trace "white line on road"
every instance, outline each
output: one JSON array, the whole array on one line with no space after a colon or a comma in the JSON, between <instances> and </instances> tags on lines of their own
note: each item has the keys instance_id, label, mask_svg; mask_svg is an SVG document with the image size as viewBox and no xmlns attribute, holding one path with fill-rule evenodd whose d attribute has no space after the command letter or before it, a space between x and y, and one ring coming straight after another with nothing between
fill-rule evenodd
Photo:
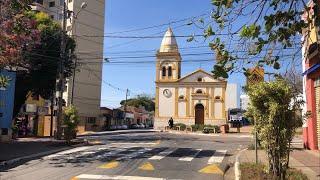
<instances>
[{"instance_id":1,"label":"white line on road","mask_svg":"<svg viewBox=\"0 0 320 180\"><path fill-rule=\"evenodd\" d=\"M162 159L176 150L176 148L172 149L168 148L170 149L166 149L166 150L161 152L157 155L155 155L149 158L149 160L161 160Z\"/></svg>"},{"instance_id":2,"label":"white line on road","mask_svg":"<svg viewBox=\"0 0 320 180\"><path fill-rule=\"evenodd\" d=\"M214 154L213 153L213 157L212 155L208 161L208 164L220 163L222 162L227 151L228 150L216 150Z\"/></svg>"},{"instance_id":3,"label":"white line on road","mask_svg":"<svg viewBox=\"0 0 320 180\"><path fill-rule=\"evenodd\" d=\"M202 150L203 149L197 149L197 151L194 155L186 156L188 157L184 157L177 159L180 161L188 161L189 162L193 160L193 158L197 156Z\"/></svg>"},{"instance_id":4,"label":"white line on road","mask_svg":"<svg viewBox=\"0 0 320 180\"><path fill-rule=\"evenodd\" d=\"M101 175L97 175L85 174L81 174L81 175L74 177L77 179L92 179L107 180L111 179L112 180L166 180L163 178L146 177L138 176L117 176Z\"/></svg>"},{"instance_id":5,"label":"white line on road","mask_svg":"<svg viewBox=\"0 0 320 180\"><path fill-rule=\"evenodd\" d=\"M58 157L62 155L70 154L73 153L83 151L90 148L91 147L78 147L76 148L64 151L54 154L44 157L44 159L48 159Z\"/></svg>"},{"instance_id":6,"label":"white line on road","mask_svg":"<svg viewBox=\"0 0 320 180\"><path fill-rule=\"evenodd\" d=\"M88 152L83 152L79 153L82 155L87 155L96 153L92 151L86 151Z\"/></svg>"},{"instance_id":7,"label":"white line on road","mask_svg":"<svg viewBox=\"0 0 320 180\"><path fill-rule=\"evenodd\" d=\"M109 145L136 145L134 146L141 145L155 145L158 143L112 143Z\"/></svg>"}]
</instances>

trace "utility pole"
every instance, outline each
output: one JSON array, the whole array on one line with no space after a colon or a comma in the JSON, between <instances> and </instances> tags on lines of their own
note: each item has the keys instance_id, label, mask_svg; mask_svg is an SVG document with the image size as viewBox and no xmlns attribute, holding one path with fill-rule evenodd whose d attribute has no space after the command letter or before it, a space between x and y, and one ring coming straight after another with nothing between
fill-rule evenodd
<instances>
[{"instance_id":1,"label":"utility pole","mask_svg":"<svg viewBox=\"0 0 320 180\"><path fill-rule=\"evenodd\" d=\"M124 107L124 114L125 112L124 117L124 121L126 119L126 115L127 103L127 99L129 90L127 88L126 91L126 95Z\"/></svg>"},{"instance_id":2,"label":"utility pole","mask_svg":"<svg viewBox=\"0 0 320 180\"><path fill-rule=\"evenodd\" d=\"M53 90L52 94L50 106L50 137L53 137L53 123L54 109L54 101L55 97L54 99L55 95L54 97L54 92Z\"/></svg>"},{"instance_id":3,"label":"utility pole","mask_svg":"<svg viewBox=\"0 0 320 180\"><path fill-rule=\"evenodd\" d=\"M257 119L254 119L254 123L255 133L255 163L258 164L258 151L257 150L258 146L257 135L256 120Z\"/></svg>"},{"instance_id":4,"label":"utility pole","mask_svg":"<svg viewBox=\"0 0 320 180\"><path fill-rule=\"evenodd\" d=\"M67 17L66 2L64 2L63 9L63 19L62 26L61 43L60 63L59 66L59 77L57 89L58 90L57 95L58 93L58 103L57 122L57 139L61 139L62 137L62 129L61 129L63 113L62 110L63 102L64 82L64 64L66 57L66 29Z\"/></svg>"}]
</instances>

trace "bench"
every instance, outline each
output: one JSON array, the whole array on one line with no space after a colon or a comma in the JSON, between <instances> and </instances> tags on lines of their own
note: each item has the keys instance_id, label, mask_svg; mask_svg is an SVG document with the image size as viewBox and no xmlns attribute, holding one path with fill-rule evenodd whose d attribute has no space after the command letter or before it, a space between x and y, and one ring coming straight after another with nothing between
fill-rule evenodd
<instances>
[{"instance_id":1,"label":"bench","mask_svg":"<svg viewBox=\"0 0 320 180\"><path fill-rule=\"evenodd\" d=\"M176 128L175 126L176 130L179 130L180 132L181 128L180 126L176 126Z\"/></svg>"},{"instance_id":2,"label":"bench","mask_svg":"<svg viewBox=\"0 0 320 180\"><path fill-rule=\"evenodd\" d=\"M187 126L185 130L186 132L191 131L189 132L193 132L192 126Z\"/></svg>"},{"instance_id":3,"label":"bench","mask_svg":"<svg viewBox=\"0 0 320 180\"><path fill-rule=\"evenodd\" d=\"M215 128L211 127L204 127L203 132L204 132L211 133L209 132L217 133Z\"/></svg>"}]
</instances>

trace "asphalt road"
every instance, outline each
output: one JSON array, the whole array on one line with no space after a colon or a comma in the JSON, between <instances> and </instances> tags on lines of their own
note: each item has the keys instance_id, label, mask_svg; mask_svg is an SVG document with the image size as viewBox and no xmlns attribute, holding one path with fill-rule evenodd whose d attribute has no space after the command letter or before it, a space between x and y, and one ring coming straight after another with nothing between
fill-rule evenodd
<instances>
[{"instance_id":1,"label":"asphalt road","mask_svg":"<svg viewBox=\"0 0 320 180\"><path fill-rule=\"evenodd\" d=\"M0 170L0 180L12 179L19 180L44 180L55 179L59 180L70 179L76 180L95 179L128 179L132 180L157 179L191 179L189 180L223 179L223 175L224 167L237 152L251 143L251 139L247 136L237 136L236 134L229 136L218 135L216 136L207 136L172 134L156 132L142 133L116 135L93 136L89 137L90 141L94 141L96 145L79 147L66 151L33 160L13 168L5 170Z\"/></svg>"}]
</instances>

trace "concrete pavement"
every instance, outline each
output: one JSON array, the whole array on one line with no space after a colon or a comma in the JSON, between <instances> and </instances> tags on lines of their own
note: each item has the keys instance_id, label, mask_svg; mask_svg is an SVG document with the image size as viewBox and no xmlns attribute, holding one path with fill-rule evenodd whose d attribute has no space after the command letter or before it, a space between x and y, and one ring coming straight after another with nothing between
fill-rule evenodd
<instances>
[{"instance_id":1,"label":"concrete pavement","mask_svg":"<svg viewBox=\"0 0 320 180\"><path fill-rule=\"evenodd\" d=\"M207 137L209 136L180 135L156 132L142 133L94 136L93 138L101 143L97 145L80 147L54 154L40 159L34 160L14 168L0 170L0 179L33 179L37 180L58 179L139 179L219 179L223 179L224 167L238 150L241 147L250 144L251 139L246 137L241 138L229 137Z\"/></svg>"}]
</instances>

